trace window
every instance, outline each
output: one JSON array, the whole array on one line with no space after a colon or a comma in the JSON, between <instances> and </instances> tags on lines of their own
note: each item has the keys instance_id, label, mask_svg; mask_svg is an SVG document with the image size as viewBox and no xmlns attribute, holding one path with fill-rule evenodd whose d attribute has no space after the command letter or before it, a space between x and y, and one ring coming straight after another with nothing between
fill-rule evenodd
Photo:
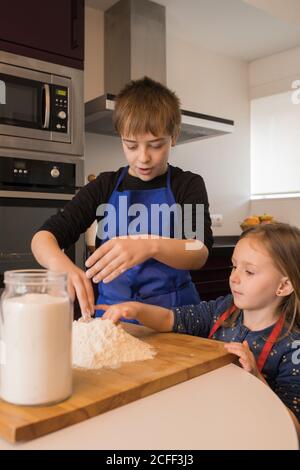
<instances>
[{"instance_id":1,"label":"window","mask_svg":"<svg viewBox=\"0 0 300 470\"><path fill-rule=\"evenodd\" d=\"M292 91L265 97L252 100L251 105L251 198L254 199L264 197L291 197L300 196L300 104L294 104L292 100Z\"/></svg>"}]
</instances>

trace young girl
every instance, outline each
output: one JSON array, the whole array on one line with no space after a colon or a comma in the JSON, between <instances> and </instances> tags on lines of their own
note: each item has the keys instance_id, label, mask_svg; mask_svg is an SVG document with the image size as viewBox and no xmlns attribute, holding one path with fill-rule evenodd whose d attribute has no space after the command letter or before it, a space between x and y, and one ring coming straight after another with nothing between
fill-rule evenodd
<instances>
[{"instance_id":1,"label":"young girl","mask_svg":"<svg viewBox=\"0 0 300 470\"><path fill-rule=\"evenodd\" d=\"M199 269L204 265L213 242L208 200L205 185L201 176L167 164L171 150L175 144L180 131L181 115L178 96L163 85L146 77L129 83L118 95L115 102L114 120L116 129L121 137L124 154L128 165L116 171L101 173L96 179L80 190L73 200L66 205L63 210L46 221L32 239L32 250L38 262L50 270L67 272L69 291L73 297L76 293L83 314L93 314L94 296L92 281L97 284L98 292L97 304L113 304L134 300L169 308L201 301L188 270ZM71 246L96 218L98 223L97 237L95 241L96 249L86 262L87 272L74 265L62 250ZM195 235L184 229L195 224L195 219L200 219L201 233ZM156 219L152 212L159 207L167 210ZM147 237L137 239L129 235L134 235L135 229ZM144 217L133 218L143 209ZM176 207L174 218L168 211ZM190 249L185 249L188 242ZM102 315L98 309L97 315Z\"/></svg>"},{"instance_id":2,"label":"young girl","mask_svg":"<svg viewBox=\"0 0 300 470\"><path fill-rule=\"evenodd\" d=\"M226 342L225 347L229 352L237 355L243 368L268 384L287 406L290 412L300 437L300 261L300 230L285 224L271 224L258 226L243 233L234 250L232 261L233 265L230 279L231 295L207 302L169 309L132 302L111 306L100 306L107 311L103 318L109 318L116 322L122 317L137 319L144 325L162 332L171 331L216 339Z\"/></svg>"}]
</instances>

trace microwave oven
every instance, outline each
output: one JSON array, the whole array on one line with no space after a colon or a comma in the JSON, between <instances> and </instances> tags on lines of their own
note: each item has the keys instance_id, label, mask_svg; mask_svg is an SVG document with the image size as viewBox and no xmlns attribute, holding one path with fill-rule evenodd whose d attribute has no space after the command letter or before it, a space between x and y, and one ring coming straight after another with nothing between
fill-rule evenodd
<instances>
[{"instance_id":1,"label":"microwave oven","mask_svg":"<svg viewBox=\"0 0 300 470\"><path fill-rule=\"evenodd\" d=\"M34 59L0 51L0 68L1 98L0 107L0 148L7 148L79 156L83 155L84 112L83 95L83 71Z\"/></svg>"}]
</instances>

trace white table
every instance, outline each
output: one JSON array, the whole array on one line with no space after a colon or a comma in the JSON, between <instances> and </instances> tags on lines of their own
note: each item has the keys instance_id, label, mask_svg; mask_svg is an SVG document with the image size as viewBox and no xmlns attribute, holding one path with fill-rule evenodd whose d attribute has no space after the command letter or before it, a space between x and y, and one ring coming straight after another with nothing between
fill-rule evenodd
<instances>
[{"instance_id":1,"label":"white table","mask_svg":"<svg viewBox=\"0 0 300 470\"><path fill-rule=\"evenodd\" d=\"M277 396L263 383L237 366L231 364L219 369L106 413L73 426L26 443L11 445L0 438L0 449L104 449L113 450L152 449L156 450L169 449L298 449L298 440L292 420L286 408Z\"/></svg>"}]
</instances>

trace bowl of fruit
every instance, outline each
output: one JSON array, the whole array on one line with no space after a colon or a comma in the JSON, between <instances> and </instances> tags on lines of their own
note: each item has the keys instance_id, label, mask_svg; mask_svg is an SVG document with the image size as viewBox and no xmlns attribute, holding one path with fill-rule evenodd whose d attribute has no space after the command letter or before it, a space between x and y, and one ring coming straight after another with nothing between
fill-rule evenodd
<instances>
[{"instance_id":1,"label":"bowl of fruit","mask_svg":"<svg viewBox=\"0 0 300 470\"><path fill-rule=\"evenodd\" d=\"M244 231L250 228L252 228L260 224L267 224L276 223L275 219L272 215L264 213L263 215L252 215L244 219L240 225L240 226L243 232Z\"/></svg>"}]
</instances>

